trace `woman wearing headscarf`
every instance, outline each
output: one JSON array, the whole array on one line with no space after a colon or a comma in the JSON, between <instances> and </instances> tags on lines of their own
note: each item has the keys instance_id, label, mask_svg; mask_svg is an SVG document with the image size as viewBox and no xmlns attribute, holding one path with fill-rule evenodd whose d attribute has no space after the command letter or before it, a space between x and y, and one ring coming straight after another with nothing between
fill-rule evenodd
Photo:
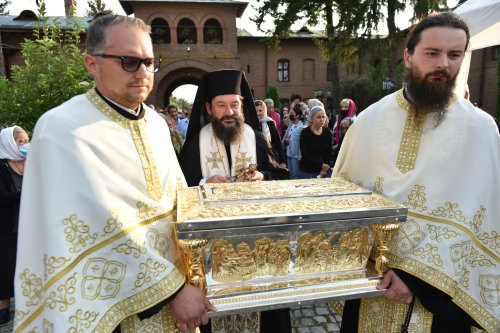
<instances>
[{"instance_id":1,"label":"woman wearing headscarf","mask_svg":"<svg viewBox=\"0 0 500 333\"><path fill-rule=\"evenodd\" d=\"M334 130L334 145L333 149L335 150L340 141L341 131L341 127L340 123L344 118L349 117L351 118L356 116L357 109L355 104L353 100L348 98L344 98L341 102L340 105L340 109L339 113L337 117L337 121Z\"/></svg>"},{"instance_id":2,"label":"woman wearing headscarf","mask_svg":"<svg viewBox=\"0 0 500 333\"><path fill-rule=\"evenodd\" d=\"M325 125L327 117L324 108L320 106L316 106L311 109L309 114L310 116L309 126L303 129L300 136L300 148L302 156L299 165L299 178L314 178L319 177L323 178L327 176L332 166L332 147L331 143L332 139L332 133Z\"/></svg>"},{"instance_id":3,"label":"woman wearing headscarf","mask_svg":"<svg viewBox=\"0 0 500 333\"><path fill-rule=\"evenodd\" d=\"M276 125L275 121L267 115L267 107L265 103L261 100L255 100L255 106L260 125L260 129L268 141L271 145L276 158L282 167L286 167L286 158L284 154L283 147L281 141Z\"/></svg>"},{"instance_id":4,"label":"woman wearing headscarf","mask_svg":"<svg viewBox=\"0 0 500 333\"><path fill-rule=\"evenodd\" d=\"M0 287L0 324L4 324L9 321L10 303L10 298L14 296L14 279L17 245L17 235L21 190L26 155L29 148L29 138L26 132L20 126L14 126L3 129L0 133L0 209L2 213L0 215Z\"/></svg>"}]
</instances>

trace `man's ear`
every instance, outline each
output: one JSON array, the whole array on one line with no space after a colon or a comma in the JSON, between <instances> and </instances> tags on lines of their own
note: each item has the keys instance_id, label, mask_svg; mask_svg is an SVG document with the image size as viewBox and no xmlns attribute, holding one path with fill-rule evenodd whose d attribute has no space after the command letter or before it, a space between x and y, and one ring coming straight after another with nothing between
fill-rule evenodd
<instances>
[{"instance_id":1,"label":"man's ear","mask_svg":"<svg viewBox=\"0 0 500 333\"><path fill-rule=\"evenodd\" d=\"M411 55L408 50L408 48L406 48L404 52L404 60L406 69L409 69L411 67L410 60Z\"/></svg>"},{"instance_id":2,"label":"man's ear","mask_svg":"<svg viewBox=\"0 0 500 333\"><path fill-rule=\"evenodd\" d=\"M93 75L95 75L97 71L97 58L89 54L85 54L84 59L84 63L88 71Z\"/></svg>"},{"instance_id":3,"label":"man's ear","mask_svg":"<svg viewBox=\"0 0 500 333\"><path fill-rule=\"evenodd\" d=\"M211 103L207 102L206 101L205 106L206 110L209 115L212 115Z\"/></svg>"}]
</instances>

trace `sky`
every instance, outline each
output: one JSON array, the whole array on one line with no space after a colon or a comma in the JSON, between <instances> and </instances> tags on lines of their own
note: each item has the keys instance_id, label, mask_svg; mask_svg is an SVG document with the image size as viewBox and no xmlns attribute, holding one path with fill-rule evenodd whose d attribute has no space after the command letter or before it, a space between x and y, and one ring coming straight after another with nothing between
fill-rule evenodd
<instances>
[{"instance_id":1,"label":"sky","mask_svg":"<svg viewBox=\"0 0 500 333\"><path fill-rule=\"evenodd\" d=\"M249 4L243 14L241 19L237 19L237 28L244 27L246 30L255 35L263 35L249 18L256 16L257 10L253 8L258 5L258 0L248 0ZM32 10L36 13L36 0L11 0L11 4L8 8L10 15L17 15L23 10L28 9ZM193 85L185 85L176 89L173 93L175 97L184 99L191 103L193 102L197 87ZM48 15L53 16L64 16L64 0L45 0L47 8ZM118 0L104 0L106 7L112 10L117 14L125 14ZM396 24L401 28L407 28L411 16L410 12L400 14L396 18ZM78 16L83 16L87 8L87 0L77 0L77 8ZM292 28L297 30L301 28L305 20L295 24ZM264 29L270 29L272 26L270 19L264 23ZM458 0L448 0L448 5L453 8L458 2ZM379 30L379 34L387 33L387 28L383 25ZM322 27L315 27L319 30Z\"/></svg>"}]
</instances>

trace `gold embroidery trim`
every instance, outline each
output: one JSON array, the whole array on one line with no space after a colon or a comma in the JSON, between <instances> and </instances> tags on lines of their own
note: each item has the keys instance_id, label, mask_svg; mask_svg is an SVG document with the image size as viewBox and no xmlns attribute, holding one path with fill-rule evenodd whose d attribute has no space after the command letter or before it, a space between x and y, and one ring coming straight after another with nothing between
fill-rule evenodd
<instances>
[{"instance_id":1,"label":"gold embroidery trim","mask_svg":"<svg viewBox=\"0 0 500 333\"><path fill-rule=\"evenodd\" d=\"M402 137L399 150L396 164L398 169L404 174L414 169L419 149L420 141L423 130L423 126L425 119L425 113L419 113L415 115L410 104L405 99L403 95L403 90L399 90L396 94L396 98L399 106L407 111L407 114Z\"/></svg>"},{"instance_id":2,"label":"gold embroidery trim","mask_svg":"<svg viewBox=\"0 0 500 333\"><path fill-rule=\"evenodd\" d=\"M148 192L155 201L160 201L163 194L155 161L146 131L146 123L144 119L136 120L130 120L124 117L114 110L92 89L88 91L86 95L90 102L99 110L109 118L123 127L131 131L132 137L143 166Z\"/></svg>"},{"instance_id":3,"label":"gold embroidery trim","mask_svg":"<svg viewBox=\"0 0 500 333\"><path fill-rule=\"evenodd\" d=\"M452 296L454 303L458 305L461 309L467 313L479 323L485 329L493 332L499 324L499 320L490 313L479 303L473 299L461 289L457 287L457 282L451 278L432 267L426 265L414 259L406 257L402 258L389 253L389 258L392 268L400 269L417 277L434 287L447 294Z\"/></svg>"},{"instance_id":4,"label":"gold embroidery trim","mask_svg":"<svg viewBox=\"0 0 500 333\"><path fill-rule=\"evenodd\" d=\"M93 253L97 251L110 244L116 240L128 234L129 234L142 227L148 225L164 218L172 214L174 210L172 210L165 213L155 217L138 223L122 231L107 239L102 242L97 244L93 247L88 249L83 252L72 262L64 269L49 280L44 287L44 293L54 284L70 271L76 267L81 261ZM42 312L45 305L43 303L22 323L17 327L15 332L21 332Z\"/></svg>"},{"instance_id":5,"label":"gold embroidery trim","mask_svg":"<svg viewBox=\"0 0 500 333\"><path fill-rule=\"evenodd\" d=\"M185 277L179 270L174 269L164 278L154 285L115 304L102 316L95 328L94 331L99 332L110 332L127 317L133 319L133 315L134 315L154 306L172 295L184 285ZM160 312L165 310L170 309L168 306L164 306ZM165 314L171 315L170 311L162 313ZM125 324L131 324L128 320ZM147 303L147 307L143 305Z\"/></svg>"},{"instance_id":6,"label":"gold embroidery trim","mask_svg":"<svg viewBox=\"0 0 500 333\"><path fill-rule=\"evenodd\" d=\"M486 253L497 261L500 261L500 257L499 257L485 246L482 243L478 242L474 234L468 229L466 227L451 221L434 217L432 217L413 212L408 211L408 215L417 218L431 222L435 222L450 225L459 229L468 235L471 240L473 241L476 246L480 248Z\"/></svg>"},{"instance_id":7,"label":"gold embroidery trim","mask_svg":"<svg viewBox=\"0 0 500 333\"><path fill-rule=\"evenodd\" d=\"M403 88L396 93L396 99L400 108L404 109L407 113L405 124L398 154L396 165L400 171L404 174L414 169L419 150L420 142L426 115L431 112L436 111L430 109L419 112L415 115L414 108L405 98L403 92ZM454 94L446 107L447 109L455 100L456 98Z\"/></svg>"}]
</instances>

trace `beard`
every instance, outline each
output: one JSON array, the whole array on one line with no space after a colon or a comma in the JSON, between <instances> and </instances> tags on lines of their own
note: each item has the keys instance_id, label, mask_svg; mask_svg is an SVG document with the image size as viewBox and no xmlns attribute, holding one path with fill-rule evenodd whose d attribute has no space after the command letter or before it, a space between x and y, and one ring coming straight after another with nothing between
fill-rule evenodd
<instances>
[{"instance_id":1,"label":"beard","mask_svg":"<svg viewBox=\"0 0 500 333\"><path fill-rule=\"evenodd\" d=\"M243 131L244 119L243 113L239 115L224 116L220 118L221 119L213 117L211 121L212 126L215 136L224 142L225 145L229 145L233 142L240 138ZM234 120L234 125L228 126L224 125L223 120Z\"/></svg>"},{"instance_id":2,"label":"beard","mask_svg":"<svg viewBox=\"0 0 500 333\"><path fill-rule=\"evenodd\" d=\"M437 70L423 75L417 70L410 69L407 74L405 79L407 83L407 90L411 98L411 102L415 108L416 115L420 110L429 109L433 111L442 111L446 109L453 95L453 91L458 73L452 78L448 70ZM443 75L445 79L443 80L437 80L429 79L430 77L437 75Z\"/></svg>"}]
</instances>

